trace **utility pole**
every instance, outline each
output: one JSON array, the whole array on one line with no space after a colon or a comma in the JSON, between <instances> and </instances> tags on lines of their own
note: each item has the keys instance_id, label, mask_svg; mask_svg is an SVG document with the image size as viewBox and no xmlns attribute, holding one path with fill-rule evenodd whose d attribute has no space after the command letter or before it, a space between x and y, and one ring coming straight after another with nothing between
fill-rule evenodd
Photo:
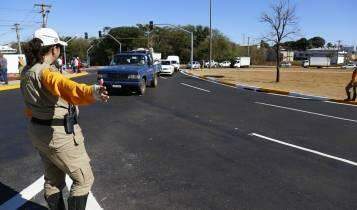
<instances>
[{"instance_id":1,"label":"utility pole","mask_svg":"<svg viewBox=\"0 0 357 210\"><path fill-rule=\"evenodd\" d=\"M250 37L248 35L248 57L250 57Z\"/></svg>"},{"instance_id":2,"label":"utility pole","mask_svg":"<svg viewBox=\"0 0 357 210\"><path fill-rule=\"evenodd\" d=\"M209 8L210 24L210 36L209 51L209 69L211 69L212 55L212 0L210 0Z\"/></svg>"},{"instance_id":3,"label":"utility pole","mask_svg":"<svg viewBox=\"0 0 357 210\"><path fill-rule=\"evenodd\" d=\"M43 4L37 4L33 5L36 7L40 7L41 11L39 13L43 14L42 15L42 26L43 28L47 27L48 13L49 15L50 10L48 10L52 7L51 5L47 5L42 3Z\"/></svg>"},{"instance_id":4,"label":"utility pole","mask_svg":"<svg viewBox=\"0 0 357 210\"><path fill-rule=\"evenodd\" d=\"M20 39L20 25L19 23L15 23L14 26L15 27L11 29L15 30L17 37L18 48L19 54L22 54L22 51Z\"/></svg>"},{"instance_id":5,"label":"utility pole","mask_svg":"<svg viewBox=\"0 0 357 210\"><path fill-rule=\"evenodd\" d=\"M338 50L340 50L341 44L342 41L340 40L337 41L338 45Z\"/></svg>"}]
</instances>

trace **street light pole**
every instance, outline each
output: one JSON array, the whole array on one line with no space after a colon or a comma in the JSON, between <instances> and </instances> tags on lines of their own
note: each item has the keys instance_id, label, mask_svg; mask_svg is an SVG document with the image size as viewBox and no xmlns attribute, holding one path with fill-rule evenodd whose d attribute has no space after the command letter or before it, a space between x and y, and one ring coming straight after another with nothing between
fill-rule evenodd
<instances>
[{"instance_id":1,"label":"street light pole","mask_svg":"<svg viewBox=\"0 0 357 210\"><path fill-rule=\"evenodd\" d=\"M119 51L121 54L122 50L122 43L113 36L111 34L107 33L106 35L110 37L118 43L120 47Z\"/></svg>"},{"instance_id":2,"label":"street light pole","mask_svg":"<svg viewBox=\"0 0 357 210\"><path fill-rule=\"evenodd\" d=\"M191 68L192 70L193 56L193 32L187 30L181 27L175 25L169 24L156 24L154 25L161 26L169 26L175 28L176 28L190 34L191 36L191 57L190 55Z\"/></svg>"},{"instance_id":3,"label":"street light pole","mask_svg":"<svg viewBox=\"0 0 357 210\"><path fill-rule=\"evenodd\" d=\"M63 46L63 49L64 53L63 51L64 57L64 65L67 69L67 65L66 52L66 46ZM78 36L76 34L75 36L71 38L67 41L65 42L68 43L72 40Z\"/></svg>"},{"instance_id":4,"label":"street light pole","mask_svg":"<svg viewBox=\"0 0 357 210\"><path fill-rule=\"evenodd\" d=\"M212 55L212 0L210 0L209 7L210 28L210 37L209 52L209 69L211 69Z\"/></svg>"},{"instance_id":5,"label":"street light pole","mask_svg":"<svg viewBox=\"0 0 357 210\"><path fill-rule=\"evenodd\" d=\"M87 62L89 68L90 66L90 61L89 52L94 46L95 45L91 45L87 50L87 54L86 52L87 58Z\"/></svg>"}]
</instances>

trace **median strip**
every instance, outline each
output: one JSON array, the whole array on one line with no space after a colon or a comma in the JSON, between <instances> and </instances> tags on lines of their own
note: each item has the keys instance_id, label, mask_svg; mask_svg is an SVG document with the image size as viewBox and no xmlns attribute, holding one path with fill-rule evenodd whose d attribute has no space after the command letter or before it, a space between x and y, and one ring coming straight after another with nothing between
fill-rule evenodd
<instances>
[{"instance_id":1,"label":"median strip","mask_svg":"<svg viewBox=\"0 0 357 210\"><path fill-rule=\"evenodd\" d=\"M238 89L251 91L265 93L269 94L273 94L290 97L301 98L312 100L320 101L329 103L333 103L347 105L356 106L357 102L351 101L346 101L339 99L330 98L321 96L305 94L300 94L302 93L284 91L275 89L271 89L253 86L237 83L221 81L215 78L212 78L212 76L204 77L206 76L198 76L191 73L185 70L181 70L181 73L187 76L200 79L211 82L216 84L220 84L225 86L237 88Z\"/></svg>"}]
</instances>

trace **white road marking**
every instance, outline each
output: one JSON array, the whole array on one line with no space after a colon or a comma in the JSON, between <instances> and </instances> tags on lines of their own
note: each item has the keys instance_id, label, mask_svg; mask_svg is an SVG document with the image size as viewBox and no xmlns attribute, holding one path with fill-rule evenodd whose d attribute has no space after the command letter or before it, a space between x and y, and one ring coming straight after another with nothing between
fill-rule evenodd
<instances>
[{"instance_id":1,"label":"white road marking","mask_svg":"<svg viewBox=\"0 0 357 210\"><path fill-rule=\"evenodd\" d=\"M190 87L196 89L207 92L211 92L211 91L204 89L193 86L185 83L179 83L182 85Z\"/></svg>"},{"instance_id":2,"label":"white road marking","mask_svg":"<svg viewBox=\"0 0 357 210\"><path fill-rule=\"evenodd\" d=\"M216 84L223 86L229 87L231 88L238 89L235 87L231 86L224 84L223 84L219 82L213 81L206 79L201 78L196 76L190 75L185 72L181 71L181 73L187 76L201 80Z\"/></svg>"},{"instance_id":3,"label":"white road marking","mask_svg":"<svg viewBox=\"0 0 357 210\"><path fill-rule=\"evenodd\" d=\"M310 114L324 117L329 118L340 120L356 123L357 123L357 120L350 119L346 118L338 117L330 115L323 114L307 111L299 109L292 108L281 106L270 104L258 102L256 102L254 103L266 106L274 107L288 110L300 112Z\"/></svg>"},{"instance_id":4,"label":"white road marking","mask_svg":"<svg viewBox=\"0 0 357 210\"><path fill-rule=\"evenodd\" d=\"M160 76L161 79L163 79L167 80L168 78Z\"/></svg>"},{"instance_id":5,"label":"white road marking","mask_svg":"<svg viewBox=\"0 0 357 210\"><path fill-rule=\"evenodd\" d=\"M96 200L92 193L93 192L89 192L89 193L87 201L86 210L101 210L104 208L101 208L99 204ZM66 184L68 189L70 189L71 186L73 182L69 176L67 174L66 176Z\"/></svg>"},{"instance_id":6,"label":"white road marking","mask_svg":"<svg viewBox=\"0 0 357 210\"><path fill-rule=\"evenodd\" d=\"M306 148L292 144L281 141L271 138L259 134L253 133L250 134L250 136L254 136L260 138L273 142L284 145L290 147L300 150L308 152L321 156L343 162L350 165L357 166L357 162L352 161L334 156L324 153L314 150Z\"/></svg>"},{"instance_id":7,"label":"white road marking","mask_svg":"<svg viewBox=\"0 0 357 210\"><path fill-rule=\"evenodd\" d=\"M330 101L324 101L324 102L333 104L342 105L348 106L357 107L357 105L351 104L341 103Z\"/></svg>"},{"instance_id":8,"label":"white road marking","mask_svg":"<svg viewBox=\"0 0 357 210\"><path fill-rule=\"evenodd\" d=\"M15 210L19 208L29 201L35 196L43 190L44 182L44 176L39 177L35 182L7 201L0 206L0 210ZM102 210L102 209L96 200L91 192L90 191L87 202L86 210ZM66 181L67 187L69 190L72 184L72 180L66 174Z\"/></svg>"},{"instance_id":9,"label":"white road marking","mask_svg":"<svg viewBox=\"0 0 357 210\"><path fill-rule=\"evenodd\" d=\"M39 193L43 189L44 183L44 176L42 176L38 179L32 184L10 199L0 206L0 210L16 210L27 202L33 197Z\"/></svg>"}]
</instances>

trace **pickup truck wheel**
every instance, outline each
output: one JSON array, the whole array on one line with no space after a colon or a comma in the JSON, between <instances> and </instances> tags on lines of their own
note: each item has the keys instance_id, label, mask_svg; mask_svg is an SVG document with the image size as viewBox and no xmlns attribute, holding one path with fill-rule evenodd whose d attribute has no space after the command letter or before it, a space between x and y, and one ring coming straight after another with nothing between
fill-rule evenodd
<instances>
[{"instance_id":1,"label":"pickup truck wheel","mask_svg":"<svg viewBox=\"0 0 357 210\"><path fill-rule=\"evenodd\" d=\"M140 85L138 91L138 92L140 95L144 95L146 90L146 81L143 77L140 81Z\"/></svg>"},{"instance_id":2,"label":"pickup truck wheel","mask_svg":"<svg viewBox=\"0 0 357 210\"><path fill-rule=\"evenodd\" d=\"M157 74L154 74L153 76L153 80L151 82L151 87L155 88L156 87L158 86L158 78Z\"/></svg>"}]
</instances>

